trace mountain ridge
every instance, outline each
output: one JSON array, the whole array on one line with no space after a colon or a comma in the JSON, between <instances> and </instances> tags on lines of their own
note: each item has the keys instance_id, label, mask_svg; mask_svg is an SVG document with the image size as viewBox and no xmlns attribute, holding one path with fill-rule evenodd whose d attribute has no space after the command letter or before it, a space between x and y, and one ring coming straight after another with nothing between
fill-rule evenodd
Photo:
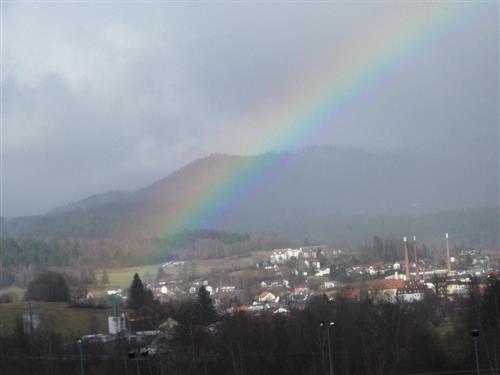
<instances>
[{"instance_id":1,"label":"mountain ridge","mask_svg":"<svg viewBox=\"0 0 500 375\"><path fill-rule=\"evenodd\" d=\"M342 221L352 221L355 216L361 221L367 218L428 215L437 212L447 212L498 206L498 198L494 175L489 174L490 166L457 163L451 165L446 161L434 160L430 161L410 155L377 154L355 149L325 146L291 152L287 151L250 156L213 154L197 159L147 186L132 192L111 192L94 195L46 215L3 220L7 233L14 236L78 237L89 238L143 238L168 235L168 225L163 223L174 220L193 202L193 197L202 201L219 182L238 177L249 163L258 167L271 157L286 168L268 167L268 177L240 194L237 202L222 199L214 211L225 212L229 220L225 222L209 221L206 226L214 225L212 229L223 229L290 236L299 232L308 235L303 229L308 228L318 239L329 240L328 236L321 233L314 226L324 226L324 234L343 226ZM187 227L181 229L201 229Z\"/></svg>"}]
</instances>

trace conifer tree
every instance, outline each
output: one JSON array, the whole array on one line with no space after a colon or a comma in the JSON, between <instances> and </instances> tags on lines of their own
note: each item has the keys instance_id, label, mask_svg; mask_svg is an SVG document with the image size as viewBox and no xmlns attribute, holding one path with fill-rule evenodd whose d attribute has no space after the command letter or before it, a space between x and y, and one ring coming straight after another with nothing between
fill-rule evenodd
<instances>
[{"instance_id":1,"label":"conifer tree","mask_svg":"<svg viewBox=\"0 0 500 375\"><path fill-rule=\"evenodd\" d=\"M144 305L146 292L142 282L138 274L135 273L133 280L129 289L129 297L128 304L129 308L136 310L141 309Z\"/></svg>"},{"instance_id":2,"label":"conifer tree","mask_svg":"<svg viewBox=\"0 0 500 375\"><path fill-rule=\"evenodd\" d=\"M102 284L100 285L105 285L109 284L109 278L108 274L106 270L103 270L101 277L100 283Z\"/></svg>"},{"instance_id":3,"label":"conifer tree","mask_svg":"<svg viewBox=\"0 0 500 375\"><path fill-rule=\"evenodd\" d=\"M198 291L197 306L198 307L200 323L203 325L207 325L213 323L217 320L217 314L213 305L212 299L210 297L210 293L206 290L205 286L202 285Z\"/></svg>"}]
</instances>

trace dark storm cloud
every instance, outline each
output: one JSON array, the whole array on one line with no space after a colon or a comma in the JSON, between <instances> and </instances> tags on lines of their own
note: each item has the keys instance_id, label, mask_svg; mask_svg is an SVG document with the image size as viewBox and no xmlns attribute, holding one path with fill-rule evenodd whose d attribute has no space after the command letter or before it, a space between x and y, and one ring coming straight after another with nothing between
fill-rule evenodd
<instances>
[{"instance_id":1,"label":"dark storm cloud","mask_svg":"<svg viewBox=\"0 0 500 375\"><path fill-rule=\"evenodd\" d=\"M412 11L401 6L345 4L221 3L205 4L99 3L10 3L4 6L4 142L2 149L4 168L4 216L40 213L67 202L110 189L134 189L150 183L195 158L214 151L238 152L238 144L219 143L220 134L233 132L232 124L269 98L277 96L304 66L312 66L326 54L325 46L342 56L346 36L370 34L377 19L386 13ZM335 143L371 149L396 150L409 143L421 152L434 152L440 147L463 150L482 145L482 150L491 156L498 147L498 5L485 3L452 32L425 50L424 54L395 73L390 85L369 100L364 108L353 115L353 123L317 140L321 143Z\"/></svg>"}]
</instances>

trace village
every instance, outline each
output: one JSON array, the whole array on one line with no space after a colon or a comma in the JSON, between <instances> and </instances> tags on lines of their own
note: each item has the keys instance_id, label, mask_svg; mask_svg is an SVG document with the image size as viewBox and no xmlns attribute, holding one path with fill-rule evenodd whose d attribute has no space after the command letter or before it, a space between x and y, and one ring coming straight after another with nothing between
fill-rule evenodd
<instances>
[{"instance_id":1,"label":"village","mask_svg":"<svg viewBox=\"0 0 500 375\"><path fill-rule=\"evenodd\" d=\"M266 258L259 257L259 262L238 271L239 277L228 278L192 277L188 280L177 277L183 272L171 272L187 265L182 261L170 261L160 266L156 279L146 282L145 286L159 302L196 299L201 287L207 292L219 316L240 313L255 315L270 314L289 314L291 310L305 308L309 300L315 296L324 296L332 301L340 298L357 302L369 300L375 303L412 303L422 301L428 297L453 300L467 298L475 291L481 293L487 287L489 278L498 275L498 260L494 253L465 248L458 254L451 254L446 234L447 261L444 267L438 267L428 258L419 256L418 244L415 237L411 242L404 238L401 248L401 261L391 263L359 264L346 267L342 266L342 260L345 256L344 251L327 246L306 246L297 248L273 249ZM148 319L132 319L122 307L126 305L128 291L121 289L108 289L104 291L113 303L113 312L108 318L108 332L83 336L81 340L107 342L116 339L126 334L129 340L141 342L146 339L164 338L178 324L171 318L154 326L143 323ZM231 279L235 283L223 283ZM88 298L95 297L90 291Z\"/></svg>"},{"instance_id":2,"label":"village","mask_svg":"<svg viewBox=\"0 0 500 375\"><path fill-rule=\"evenodd\" d=\"M330 299L343 298L358 301L368 298L376 302L386 302L390 303L422 301L427 294L434 294L441 298L455 299L461 297L466 297L472 292L472 288L484 289L487 284L487 278L498 271L496 263L490 262L490 256L485 252L464 249L460 254L451 255L447 237L448 260L445 267L438 268L427 258L419 258L416 239L410 245L404 237L401 261L390 263L382 263L344 267L338 262L344 255L344 251L326 246L315 246L272 250L267 259L247 269L247 276L253 283L242 289L241 285L225 284L215 285L214 281L207 278L201 278L189 281L178 279L166 271L159 272L162 276L147 286L160 301L194 295L202 285L207 290L221 314L243 311L256 314L266 311L274 313L286 313L291 309L302 309L312 295L324 295ZM467 267L458 264L458 258L467 258ZM180 265L174 262L165 265L164 270Z\"/></svg>"},{"instance_id":3,"label":"village","mask_svg":"<svg viewBox=\"0 0 500 375\"><path fill-rule=\"evenodd\" d=\"M90 289L79 300L68 305L70 309L83 311L90 308L104 309L98 319L103 321L76 338L74 344L81 356L68 358L83 363L94 359L105 361L125 355L130 363L153 366L162 374L163 358L174 350L179 332L200 318L183 319L181 315L170 315L166 306L191 306L191 314L203 303L215 312L214 318L204 324L196 323L204 333L215 338L225 317L245 316L258 320L287 319L302 313L322 299L332 306L338 302L360 306L367 302L375 306L389 305L412 309L412 304L438 302L437 306L468 301L477 292L481 297L499 274L499 255L497 251L451 247L446 233L443 249L444 258L438 261L426 255L414 237L410 241L404 236L399 250L401 258L394 262L346 263L353 256L348 251L324 245L283 248L258 252L251 263L241 262L239 267L232 267L226 272L209 272L201 276L193 271L193 266L189 261L171 260L159 265L156 277L144 276L140 288L154 300L154 307L134 309L130 301L133 284L140 279L137 273L130 288L103 287ZM30 303L21 318L23 331L31 338L35 332L43 332L46 327L46 316L38 310L38 302ZM107 301L107 307L93 305L96 300Z\"/></svg>"}]
</instances>

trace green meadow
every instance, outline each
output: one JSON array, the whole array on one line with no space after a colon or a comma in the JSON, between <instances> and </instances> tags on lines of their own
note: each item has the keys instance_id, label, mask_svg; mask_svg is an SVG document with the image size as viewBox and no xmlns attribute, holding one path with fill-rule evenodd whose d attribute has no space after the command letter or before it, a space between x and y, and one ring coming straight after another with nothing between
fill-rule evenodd
<instances>
[{"instance_id":1,"label":"green meadow","mask_svg":"<svg viewBox=\"0 0 500 375\"><path fill-rule=\"evenodd\" d=\"M70 308L67 303L61 302L33 302L33 311L40 314L43 326L66 336L73 337L78 337L82 335L101 332L107 332L107 317L110 311L109 309L81 308ZM0 332L5 333L9 333L13 332L23 313L28 310L28 302L24 302L6 303L0 304Z\"/></svg>"}]
</instances>

